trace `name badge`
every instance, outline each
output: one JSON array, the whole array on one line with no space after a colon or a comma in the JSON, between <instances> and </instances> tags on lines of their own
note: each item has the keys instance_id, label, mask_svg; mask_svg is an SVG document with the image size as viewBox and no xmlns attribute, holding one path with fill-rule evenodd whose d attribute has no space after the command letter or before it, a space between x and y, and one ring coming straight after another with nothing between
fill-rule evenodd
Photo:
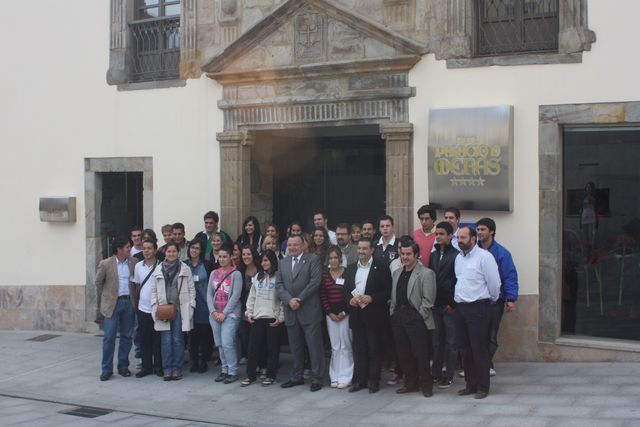
<instances>
[{"instance_id":1,"label":"name badge","mask_svg":"<svg viewBox=\"0 0 640 427\"><path fill-rule=\"evenodd\" d=\"M193 278L194 282L198 282L199 281L199 277L196 273L196 275L193 275Z\"/></svg>"},{"instance_id":2,"label":"name badge","mask_svg":"<svg viewBox=\"0 0 640 427\"><path fill-rule=\"evenodd\" d=\"M345 281L344 278L337 278L335 281L337 285L342 285L340 286L344 285Z\"/></svg>"}]
</instances>

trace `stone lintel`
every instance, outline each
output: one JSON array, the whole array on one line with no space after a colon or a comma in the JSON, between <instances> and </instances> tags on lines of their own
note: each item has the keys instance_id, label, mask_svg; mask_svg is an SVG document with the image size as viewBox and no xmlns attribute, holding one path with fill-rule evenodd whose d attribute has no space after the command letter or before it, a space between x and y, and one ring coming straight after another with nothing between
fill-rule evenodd
<instances>
[{"instance_id":1,"label":"stone lintel","mask_svg":"<svg viewBox=\"0 0 640 427\"><path fill-rule=\"evenodd\" d=\"M412 147L413 125L407 122L388 122L380 124L380 136L385 140L386 154L386 212L394 218L396 235L409 234L412 228L413 200L413 160Z\"/></svg>"},{"instance_id":2,"label":"stone lintel","mask_svg":"<svg viewBox=\"0 0 640 427\"><path fill-rule=\"evenodd\" d=\"M404 55L396 57L375 59L339 61L328 63L305 64L288 66L279 68L259 69L240 72L236 71L228 72L211 72L206 75L222 84L229 83L261 82L297 78L313 79L326 77L335 78L340 75L360 74L377 72L378 73L400 71L408 71L422 58L418 55Z\"/></svg>"},{"instance_id":3,"label":"stone lintel","mask_svg":"<svg viewBox=\"0 0 640 427\"><path fill-rule=\"evenodd\" d=\"M222 99L218 101L218 107L223 110L229 110L235 108L274 106L281 106L293 104L317 104L365 100L375 100L404 99L415 96L416 92L415 87L405 87L401 88L393 88L362 90L355 90L349 91L342 95L338 98L329 96L295 96L268 98L250 99L234 100Z\"/></svg>"}]
</instances>

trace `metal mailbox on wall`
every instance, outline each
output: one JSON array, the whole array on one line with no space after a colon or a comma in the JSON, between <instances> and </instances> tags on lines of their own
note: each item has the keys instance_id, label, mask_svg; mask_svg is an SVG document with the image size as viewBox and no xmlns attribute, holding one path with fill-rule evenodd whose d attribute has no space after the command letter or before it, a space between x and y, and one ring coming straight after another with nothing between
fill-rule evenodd
<instances>
[{"instance_id":1,"label":"metal mailbox on wall","mask_svg":"<svg viewBox=\"0 0 640 427\"><path fill-rule=\"evenodd\" d=\"M429 202L443 207L452 206L467 210L511 211L513 200L513 106L496 106L495 107L431 109L429 116L428 162L429 170Z\"/></svg>"},{"instance_id":2,"label":"metal mailbox on wall","mask_svg":"<svg viewBox=\"0 0 640 427\"><path fill-rule=\"evenodd\" d=\"M76 197L42 197L39 201L40 222L76 222Z\"/></svg>"}]
</instances>

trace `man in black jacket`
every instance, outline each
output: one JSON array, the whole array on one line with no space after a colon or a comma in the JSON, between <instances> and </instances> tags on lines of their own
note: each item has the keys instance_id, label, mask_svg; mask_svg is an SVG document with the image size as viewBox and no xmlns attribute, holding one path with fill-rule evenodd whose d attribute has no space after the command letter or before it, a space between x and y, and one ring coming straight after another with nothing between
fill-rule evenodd
<instances>
[{"instance_id":1,"label":"man in black jacket","mask_svg":"<svg viewBox=\"0 0 640 427\"><path fill-rule=\"evenodd\" d=\"M435 232L436 245L431 253L429 266L436 274L437 297L432 311L436 326L432 335L433 345L433 358L432 373L435 381L439 388L448 388L452 385L457 357L455 340L456 328L454 289L456 283L455 260L460 252L451 245L454 230L449 222L444 221L437 224ZM446 375L442 374L443 362L446 362Z\"/></svg>"},{"instance_id":2,"label":"man in black jacket","mask_svg":"<svg viewBox=\"0 0 640 427\"><path fill-rule=\"evenodd\" d=\"M357 249L359 261L348 266L345 272L344 294L350 308L349 325L352 330L354 365L354 373L350 392L356 392L368 386L370 394L379 391L381 363L380 335L383 333L389 317L387 305L391 290L391 276L388 266L373 259L374 246L371 238L360 238Z\"/></svg>"}]
</instances>

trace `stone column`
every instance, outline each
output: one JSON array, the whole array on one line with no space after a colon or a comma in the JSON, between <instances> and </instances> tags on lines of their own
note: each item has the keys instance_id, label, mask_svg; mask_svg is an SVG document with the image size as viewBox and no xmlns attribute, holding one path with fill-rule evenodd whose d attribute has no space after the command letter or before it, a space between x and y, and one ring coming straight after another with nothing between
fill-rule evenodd
<instances>
[{"instance_id":1,"label":"stone column","mask_svg":"<svg viewBox=\"0 0 640 427\"><path fill-rule=\"evenodd\" d=\"M386 212L394 218L396 235L408 234L412 230L413 206L413 160L412 145L413 125L407 122L395 123L381 123L380 128L381 137L385 140L386 150Z\"/></svg>"},{"instance_id":2,"label":"stone column","mask_svg":"<svg viewBox=\"0 0 640 427\"><path fill-rule=\"evenodd\" d=\"M182 4L181 21L181 36L180 59L180 78L184 79L198 77L199 75L199 67L196 60L197 56L197 0L183 0Z\"/></svg>"},{"instance_id":3,"label":"stone column","mask_svg":"<svg viewBox=\"0 0 640 427\"><path fill-rule=\"evenodd\" d=\"M445 18L442 21L442 36L435 51L437 59L467 58L473 56L473 39L474 5L472 0L445 0L443 6L446 9L435 12Z\"/></svg>"},{"instance_id":4,"label":"stone column","mask_svg":"<svg viewBox=\"0 0 640 427\"><path fill-rule=\"evenodd\" d=\"M133 1L123 0L111 0L110 5L110 53L109 68L107 72L107 84L112 85L122 84L129 82L128 60L128 54L129 38L128 23L133 15Z\"/></svg>"},{"instance_id":5,"label":"stone column","mask_svg":"<svg viewBox=\"0 0 640 427\"><path fill-rule=\"evenodd\" d=\"M564 0L559 2L559 52L564 54L580 52L591 49L591 44L596 40L595 33L588 28L587 0Z\"/></svg>"},{"instance_id":6,"label":"stone column","mask_svg":"<svg viewBox=\"0 0 640 427\"><path fill-rule=\"evenodd\" d=\"M251 147L254 142L252 135L245 131L226 131L217 134L217 139L220 144L220 149L221 221L221 227L233 236L240 233L243 221L250 213L250 171Z\"/></svg>"}]
</instances>

